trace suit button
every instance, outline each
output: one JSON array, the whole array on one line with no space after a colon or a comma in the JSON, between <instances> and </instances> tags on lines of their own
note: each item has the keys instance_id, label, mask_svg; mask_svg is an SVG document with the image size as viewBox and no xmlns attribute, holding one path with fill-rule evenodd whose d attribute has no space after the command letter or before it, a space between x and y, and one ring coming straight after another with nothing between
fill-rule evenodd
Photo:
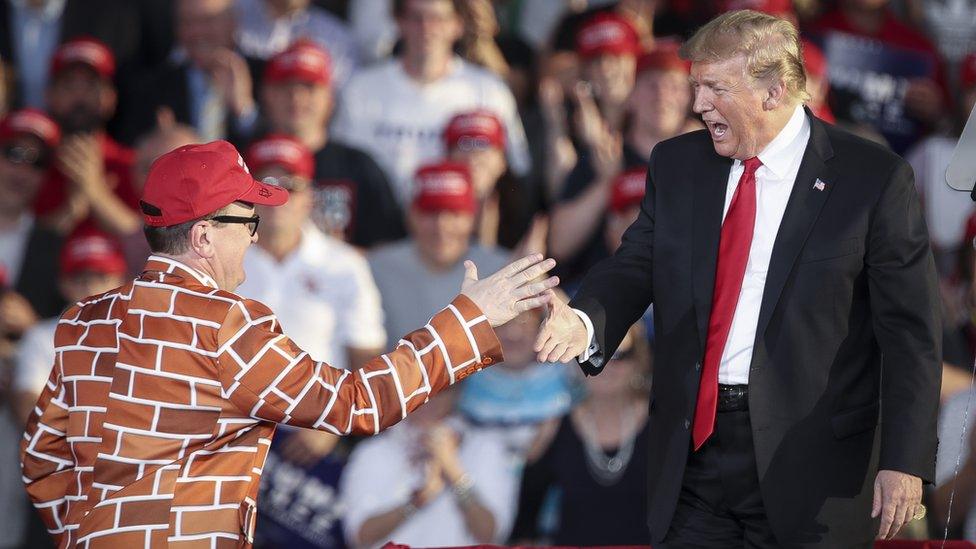
<instances>
[{"instance_id":1,"label":"suit button","mask_svg":"<svg viewBox=\"0 0 976 549\"><path fill-rule=\"evenodd\" d=\"M691 424L690 420L686 419L684 422L684 427L686 430L689 429Z\"/></svg>"}]
</instances>

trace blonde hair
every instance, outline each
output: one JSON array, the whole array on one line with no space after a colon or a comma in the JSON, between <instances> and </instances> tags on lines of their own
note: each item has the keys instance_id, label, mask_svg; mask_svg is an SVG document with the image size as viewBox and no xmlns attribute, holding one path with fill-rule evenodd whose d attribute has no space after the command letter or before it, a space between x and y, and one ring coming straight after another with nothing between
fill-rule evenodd
<instances>
[{"instance_id":1,"label":"blonde hair","mask_svg":"<svg viewBox=\"0 0 976 549\"><path fill-rule=\"evenodd\" d=\"M699 29L680 49L680 54L684 59L694 62L714 62L728 60L740 54L745 56L748 75L758 82L769 83L782 79L786 86L789 97L804 103L811 98L806 90L806 75L798 31L791 22L770 15L750 10L739 10L725 13L715 18Z\"/></svg>"}]
</instances>

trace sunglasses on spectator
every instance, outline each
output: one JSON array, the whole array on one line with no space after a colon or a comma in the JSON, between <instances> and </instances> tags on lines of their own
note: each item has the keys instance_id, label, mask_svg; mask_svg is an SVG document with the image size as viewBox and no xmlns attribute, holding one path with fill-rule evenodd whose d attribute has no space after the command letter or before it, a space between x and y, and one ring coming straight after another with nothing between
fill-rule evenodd
<instances>
[{"instance_id":1,"label":"sunglasses on spectator","mask_svg":"<svg viewBox=\"0 0 976 549\"><path fill-rule=\"evenodd\" d=\"M282 176L276 177L270 176L262 179L263 183L280 187L291 192L299 192L304 190L309 187L310 183L307 179L301 177L289 176Z\"/></svg>"},{"instance_id":2,"label":"sunglasses on spectator","mask_svg":"<svg viewBox=\"0 0 976 549\"><path fill-rule=\"evenodd\" d=\"M250 217L223 215L217 216L210 218L210 220L221 223L238 224L242 224L246 225L252 237L256 234L260 219L259 215L256 214Z\"/></svg>"},{"instance_id":3,"label":"sunglasses on spectator","mask_svg":"<svg viewBox=\"0 0 976 549\"><path fill-rule=\"evenodd\" d=\"M4 158L14 164L24 164L39 169L45 169L49 164L49 159L47 154L43 151L36 148L9 144L3 146L2 151Z\"/></svg>"}]
</instances>

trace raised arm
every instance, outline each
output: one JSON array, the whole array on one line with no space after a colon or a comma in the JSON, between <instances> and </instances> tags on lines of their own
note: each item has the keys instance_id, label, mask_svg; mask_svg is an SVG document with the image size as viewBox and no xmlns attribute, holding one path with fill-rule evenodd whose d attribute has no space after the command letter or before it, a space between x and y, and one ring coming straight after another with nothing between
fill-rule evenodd
<instances>
[{"instance_id":1,"label":"raised arm","mask_svg":"<svg viewBox=\"0 0 976 549\"><path fill-rule=\"evenodd\" d=\"M235 304L228 313L218 334L220 379L225 393L241 410L256 418L323 430L338 434L374 434L396 423L441 390L483 368L502 361L501 348L492 328L506 322L522 311L546 303L548 296L539 296L559 281L554 278L536 282L537 278L553 267L555 263L538 255L517 261L488 278L479 281L473 265L469 263L463 292L425 326L405 336L394 351L368 361L364 367L354 372L335 368L313 360L281 331L273 313L262 304L246 300Z\"/></svg>"}]
</instances>

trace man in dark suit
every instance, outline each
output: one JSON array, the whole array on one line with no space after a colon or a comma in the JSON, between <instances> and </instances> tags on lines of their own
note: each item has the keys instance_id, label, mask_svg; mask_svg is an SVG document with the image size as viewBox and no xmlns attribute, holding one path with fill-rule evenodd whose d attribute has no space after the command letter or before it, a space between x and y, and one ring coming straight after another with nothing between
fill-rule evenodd
<instances>
[{"instance_id":1,"label":"man in dark suit","mask_svg":"<svg viewBox=\"0 0 976 549\"><path fill-rule=\"evenodd\" d=\"M661 142L651 154L646 193L638 220L627 230L617 254L591 269L571 304L555 303L535 345L541 360L578 360L587 375L598 374L629 328L653 302L656 356L650 415L650 526L654 547L869 547L872 537L890 538L907 522L924 514L920 501L922 483L933 480L941 356L936 272L909 165L893 153L821 122L803 107L805 77L796 29L785 21L747 10L722 14L699 31L682 50L691 62L695 104L708 129Z\"/></svg>"}]
</instances>

